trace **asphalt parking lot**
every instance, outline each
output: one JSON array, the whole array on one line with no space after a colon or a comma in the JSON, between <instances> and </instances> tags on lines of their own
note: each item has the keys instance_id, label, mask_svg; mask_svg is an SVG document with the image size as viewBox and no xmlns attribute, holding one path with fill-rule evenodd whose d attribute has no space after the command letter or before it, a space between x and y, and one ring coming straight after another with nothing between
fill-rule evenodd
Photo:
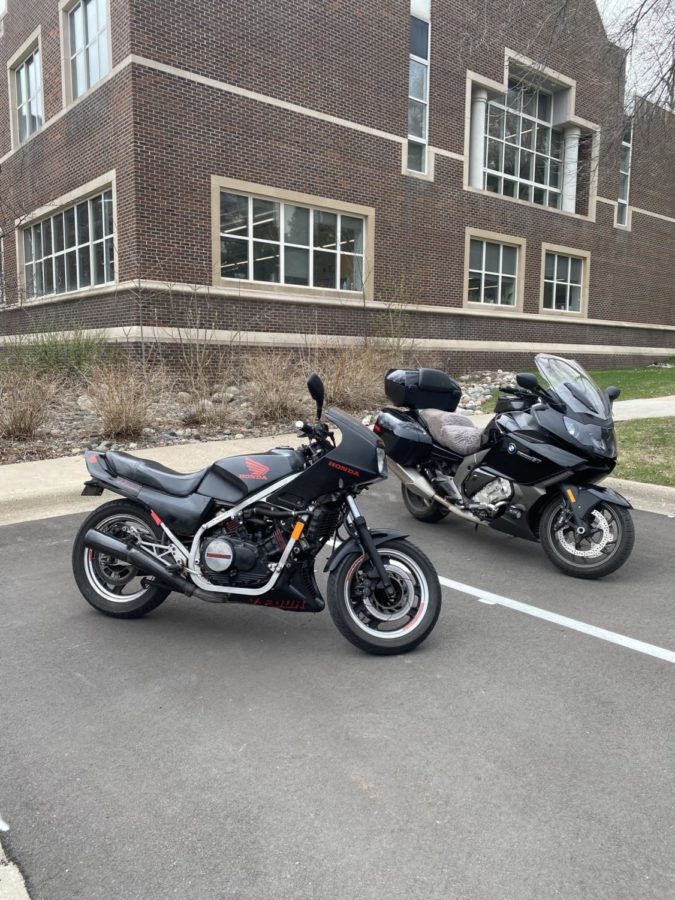
<instances>
[{"instance_id":1,"label":"asphalt parking lot","mask_svg":"<svg viewBox=\"0 0 675 900\"><path fill-rule=\"evenodd\" d=\"M405 530L430 555L442 577L463 587L445 588L442 615L432 637L413 654L391 658L368 657L343 640L326 613L310 616L235 606L219 607L174 596L144 621L116 621L97 614L80 597L70 574L70 546L80 515L0 528L1 619L0 638L0 815L11 826L2 843L23 871L33 900L215 898L658 898L675 897L675 793L673 735L675 720L674 518L636 512L637 544L627 566L603 582L582 582L557 573L537 546L449 520L434 526L416 523L405 514L392 479L361 503L370 523Z\"/></svg>"}]
</instances>

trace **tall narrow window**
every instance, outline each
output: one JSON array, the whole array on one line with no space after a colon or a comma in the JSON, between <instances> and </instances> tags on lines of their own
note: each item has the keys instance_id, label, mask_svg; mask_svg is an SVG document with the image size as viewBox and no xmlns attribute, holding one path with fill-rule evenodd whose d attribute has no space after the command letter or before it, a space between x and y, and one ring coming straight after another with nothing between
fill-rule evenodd
<instances>
[{"instance_id":1,"label":"tall narrow window","mask_svg":"<svg viewBox=\"0 0 675 900\"><path fill-rule=\"evenodd\" d=\"M39 47L36 47L30 55L24 59L14 72L15 84L15 93L19 142L23 142L43 125L43 108L41 68Z\"/></svg>"},{"instance_id":2,"label":"tall narrow window","mask_svg":"<svg viewBox=\"0 0 675 900\"><path fill-rule=\"evenodd\" d=\"M109 69L107 9L107 0L81 0L68 11L68 30L70 77L72 99L76 99L108 73Z\"/></svg>"},{"instance_id":3,"label":"tall narrow window","mask_svg":"<svg viewBox=\"0 0 675 900\"><path fill-rule=\"evenodd\" d=\"M621 146L620 155L619 193L617 211L617 223L623 226L627 225L628 217L628 207L630 184L630 174L632 151L632 127L629 122L625 129Z\"/></svg>"},{"instance_id":4,"label":"tall narrow window","mask_svg":"<svg viewBox=\"0 0 675 900\"><path fill-rule=\"evenodd\" d=\"M562 133L552 127L552 95L546 91L526 84L510 78L508 93L488 102L487 112L484 178L484 188L505 195L556 208L561 207L563 143Z\"/></svg>"},{"instance_id":5,"label":"tall narrow window","mask_svg":"<svg viewBox=\"0 0 675 900\"><path fill-rule=\"evenodd\" d=\"M410 23L409 89L408 104L408 156L407 169L425 174L427 164L428 117L429 67L430 27L429 21L411 14ZM413 5L413 11L417 11L415 6L426 6L419 3Z\"/></svg>"},{"instance_id":6,"label":"tall narrow window","mask_svg":"<svg viewBox=\"0 0 675 900\"><path fill-rule=\"evenodd\" d=\"M6 0L0 0L0 17L2 17L6 11Z\"/></svg>"}]
</instances>

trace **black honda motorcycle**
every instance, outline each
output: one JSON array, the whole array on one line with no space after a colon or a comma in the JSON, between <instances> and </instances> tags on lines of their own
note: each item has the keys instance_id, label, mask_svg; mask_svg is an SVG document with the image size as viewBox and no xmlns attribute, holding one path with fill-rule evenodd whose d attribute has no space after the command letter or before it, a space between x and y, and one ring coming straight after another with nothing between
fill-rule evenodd
<instances>
[{"instance_id":1,"label":"black honda motorcycle","mask_svg":"<svg viewBox=\"0 0 675 900\"><path fill-rule=\"evenodd\" d=\"M541 543L552 563L568 575L583 578L599 578L617 570L628 558L634 545L634 528L629 511L631 504L615 491L598 485L616 466L616 445L611 407L620 392L612 386L603 392L576 361L540 353L534 358L545 388L532 373L517 375L517 388L502 387L493 418L482 432L466 417L455 413L462 392L458 384L445 373L434 369L390 370L384 381L388 398L401 409L385 408L380 412L373 430L383 439L391 469L401 481L404 504L415 519L435 523L452 513L472 523Z\"/></svg>"},{"instance_id":2,"label":"black honda motorcycle","mask_svg":"<svg viewBox=\"0 0 675 900\"><path fill-rule=\"evenodd\" d=\"M85 452L86 464L91 477L82 494L99 496L105 488L127 499L103 504L86 519L75 538L72 561L75 580L85 599L101 613L120 618L137 618L156 608L173 591L211 602L237 602L299 612L320 612L325 605L313 571L317 554L335 534L338 539L323 571L329 572L327 598L332 619L345 638L367 652L384 655L406 652L420 644L434 628L440 611L441 591L436 571L426 556L397 531L369 529L354 500L361 491L388 476L383 442L367 428L334 407L326 415L342 434L337 446L333 433L321 419L325 391L319 376L311 375L307 385L317 405L317 424L297 422L298 432L310 440L300 449L281 447L265 453L225 458L198 472L186 475L122 452Z\"/></svg>"}]
</instances>

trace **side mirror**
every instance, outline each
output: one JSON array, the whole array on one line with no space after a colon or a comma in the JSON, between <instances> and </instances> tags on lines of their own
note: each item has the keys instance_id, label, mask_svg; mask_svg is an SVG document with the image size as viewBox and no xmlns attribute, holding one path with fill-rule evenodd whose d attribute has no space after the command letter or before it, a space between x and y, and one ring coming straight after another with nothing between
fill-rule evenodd
<instances>
[{"instance_id":1,"label":"side mirror","mask_svg":"<svg viewBox=\"0 0 675 900\"><path fill-rule=\"evenodd\" d=\"M620 396L621 390L614 386L609 386L606 390L606 394L611 404Z\"/></svg>"},{"instance_id":2,"label":"side mirror","mask_svg":"<svg viewBox=\"0 0 675 900\"><path fill-rule=\"evenodd\" d=\"M320 376L316 373L312 373L307 380L307 386L310 394L316 403L317 409L317 420L321 419L325 395L324 385Z\"/></svg>"},{"instance_id":3,"label":"side mirror","mask_svg":"<svg viewBox=\"0 0 675 900\"><path fill-rule=\"evenodd\" d=\"M539 383L537 379L533 374L527 373L521 373L516 375L516 382L520 387L533 393L538 393L540 389Z\"/></svg>"}]
</instances>

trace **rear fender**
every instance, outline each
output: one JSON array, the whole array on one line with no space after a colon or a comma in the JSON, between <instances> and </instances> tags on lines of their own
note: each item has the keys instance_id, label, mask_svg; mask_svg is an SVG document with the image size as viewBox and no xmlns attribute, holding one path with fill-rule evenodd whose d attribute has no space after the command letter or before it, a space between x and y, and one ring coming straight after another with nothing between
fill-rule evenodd
<instances>
[{"instance_id":1,"label":"rear fender","mask_svg":"<svg viewBox=\"0 0 675 900\"><path fill-rule=\"evenodd\" d=\"M324 568L323 572L333 572L347 556L356 553L361 554L365 551L359 540L355 538L351 538L339 545L329 558ZM408 535L400 532L381 529L373 529L369 531L377 548L390 540L406 538Z\"/></svg>"}]
</instances>

